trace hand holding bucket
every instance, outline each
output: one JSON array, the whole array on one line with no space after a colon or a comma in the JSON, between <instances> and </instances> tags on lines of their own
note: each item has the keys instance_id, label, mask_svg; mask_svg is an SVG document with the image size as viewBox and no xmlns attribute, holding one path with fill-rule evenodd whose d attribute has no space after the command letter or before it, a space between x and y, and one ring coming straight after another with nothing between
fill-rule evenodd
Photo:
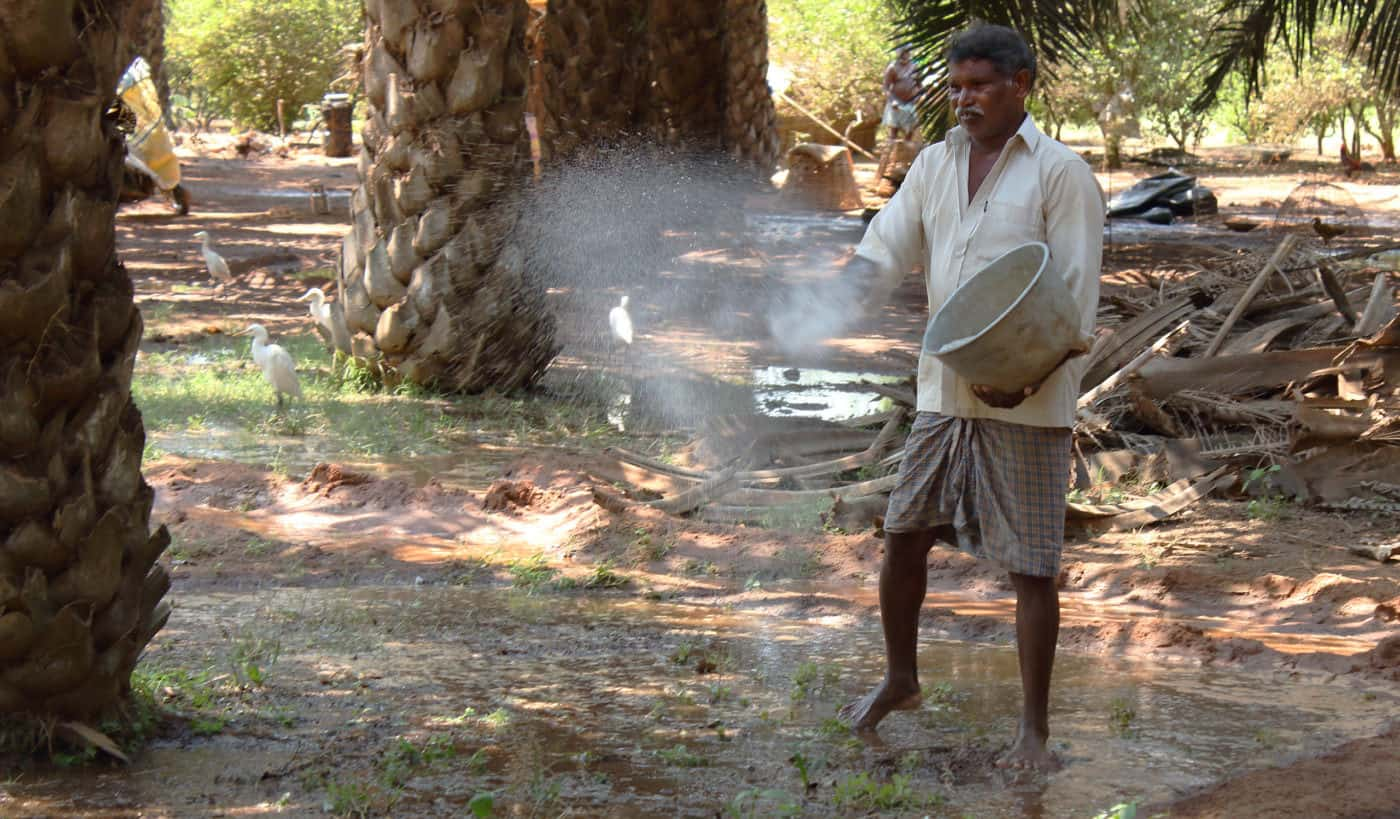
<instances>
[{"instance_id":1,"label":"hand holding bucket","mask_svg":"<svg viewBox=\"0 0 1400 819\"><path fill-rule=\"evenodd\" d=\"M1036 242L1014 248L988 264L954 292L928 324L923 342L924 349L974 385L974 393L989 406L1013 407L1035 392L1042 382L1067 359L1087 352L1090 342L1079 329L1079 310L1061 276L1049 268L1049 249L1044 243Z\"/></svg>"}]
</instances>

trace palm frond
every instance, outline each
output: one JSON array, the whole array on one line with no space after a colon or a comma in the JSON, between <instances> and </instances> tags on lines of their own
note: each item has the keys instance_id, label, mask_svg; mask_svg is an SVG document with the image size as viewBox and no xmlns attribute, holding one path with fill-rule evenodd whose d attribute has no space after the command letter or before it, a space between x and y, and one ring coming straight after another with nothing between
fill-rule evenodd
<instances>
[{"instance_id":1,"label":"palm frond","mask_svg":"<svg viewBox=\"0 0 1400 819\"><path fill-rule=\"evenodd\" d=\"M1260 90L1263 68L1271 49L1282 45L1296 68L1313 49L1313 36L1321 23L1337 21L1346 28L1349 53L1365 52L1368 66L1381 90L1394 94L1400 93L1400 0L1223 0L1216 12L1220 22L1218 46L1210 56L1210 66L1201 94L1193 105L1199 109L1210 108L1229 75L1237 72L1245 79L1247 95L1254 96Z\"/></svg>"},{"instance_id":2,"label":"palm frond","mask_svg":"<svg viewBox=\"0 0 1400 819\"><path fill-rule=\"evenodd\" d=\"M1116 22L1120 12L1118 0L1004 0L892 0L896 13L895 29L897 42L912 47L916 61L921 65L926 91L918 103L921 117L926 125L936 129L949 121L945 55L951 36L976 21L1008 26L1024 34L1042 67L1064 63L1093 45L1095 32L1103 23Z\"/></svg>"}]
</instances>

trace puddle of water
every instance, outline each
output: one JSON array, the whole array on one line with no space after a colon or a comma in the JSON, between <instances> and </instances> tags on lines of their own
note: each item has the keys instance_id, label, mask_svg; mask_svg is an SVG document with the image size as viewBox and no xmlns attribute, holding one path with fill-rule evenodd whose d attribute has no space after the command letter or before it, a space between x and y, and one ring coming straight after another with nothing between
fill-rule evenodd
<instances>
[{"instance_id":1,"label":"puddle of water","mask_svg":"<svg viewBox=\"0 0 1400 819\"><path fill-rule=\"evenodd\" d=\"M471 728L492 749L487 769L426 772L407 784L398 815L460 815L473 792L495 790L498 810L524 796L519 770L532 768L559 790L553 810L595 815L714 816L737 794L754 789L784 791L810 815L837 815L832 785L862 772L889 772L903 761L914 791L943 797L942 813L999 816L1089 816L1125 798L1161 800L1236 772L1376 732L1397 706L1392 690L1364 697L1341 685L1063 654L1057 664L1051 727L1069 765L1040 788L1008 787L983 764L959 765L958 760L987 760L1013 728L1020 691L1013 648L923 639L920 648L921 676L941 692L920 713L892 715L881 732L889 747L871 750L827 729L837 706L880 677L879 625L841 615L802 618L709 606L423 586L185 595L151 653L154 662L168 662L181 651L208 651L221 625L241 622L278 635L284 648L264 690L270 709L283 699L298 712L301 728L254 743L235 723L226 735L174 748L160 744L119 775L46 769L10 787L11 804L76 810L119 804L179 813L181 797L209 793L225 811L263 803L289 788L291 812L319 805L320 793L301 790L292 777L264 783L259 771L282 767L292 746L305 758L328 746L342 753L351 723L382 726L363 739L364 762L402 733L463 715L500 713L502 726ZM349 691L315 682L328 668L371 682ZM791 759L802 753L818 786L805 798ZM700 655L715 661L715 673L696 675Z\"/></svg>"}]
</instances>

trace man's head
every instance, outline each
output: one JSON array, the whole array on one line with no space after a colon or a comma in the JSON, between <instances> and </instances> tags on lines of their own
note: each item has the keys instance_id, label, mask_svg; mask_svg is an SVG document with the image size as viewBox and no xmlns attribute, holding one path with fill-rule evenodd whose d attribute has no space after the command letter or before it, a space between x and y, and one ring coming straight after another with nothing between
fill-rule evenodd
<instances>
[{"instance_id":1,"label":"man's head","mask_svg":"<svg viewBox=\"0 0 1400 819\"><path fill-rule=\"evenodd\" d=\"M972 137L979 140L1010 136L1019 127L1025 111L1025 102L1036 76L1036 60L1024 39L1015 31L1006 27L983 24L967 29L953 37L947 51L950 102L959 122Z\"/></svg>"},{"instance_id":2,"label":"man's head","mask_svg":"<svg viewBox=\"0 0 1400 819\"><path fill-rule=\"evenodd\" d=\"M897 58L900 63L908 63L912 61L913 57L913 49L909 46L901 46L897 53Z\"/></svg>"}]
</instances>

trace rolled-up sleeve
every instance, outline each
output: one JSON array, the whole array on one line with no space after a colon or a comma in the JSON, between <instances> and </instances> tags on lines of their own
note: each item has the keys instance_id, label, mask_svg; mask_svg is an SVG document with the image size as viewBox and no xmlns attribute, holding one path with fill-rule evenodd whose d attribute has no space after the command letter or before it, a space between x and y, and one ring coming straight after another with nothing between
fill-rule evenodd
<instances>
[{"instance_id":1,"label":"rolled-up sleeve","mask_svg":"<svg viewBox=\"0 0 1400 819\"><path fill-rule=\"evenodd\" d=\"M1103 193L1089 166L1081 160L1076 159L1061 162L1049 170L1046 181L1047 189L1044 201L1046 234L1053 267L1060 271L1080 311L1081 331L1086 335L1092 334L1096 320L1100 281L1105 203Z\"/></svg>"},{"instance_id":2,"label":"rolled-up sleeve","mask_svg":"<svg viewBox=\"0 0 1400 819\"><path fill-rule=\"evenodd\" d=\"M922 215L925 199L926 158L932 149L924 149L915 159L901 187L870 223L855 253L872 262L878 270L878 277L872 284L873 292L869 294L867 304L872 306L883 303L898 284L913 268L924 264L926 242Z\"/></svg>"}]
</instances>

